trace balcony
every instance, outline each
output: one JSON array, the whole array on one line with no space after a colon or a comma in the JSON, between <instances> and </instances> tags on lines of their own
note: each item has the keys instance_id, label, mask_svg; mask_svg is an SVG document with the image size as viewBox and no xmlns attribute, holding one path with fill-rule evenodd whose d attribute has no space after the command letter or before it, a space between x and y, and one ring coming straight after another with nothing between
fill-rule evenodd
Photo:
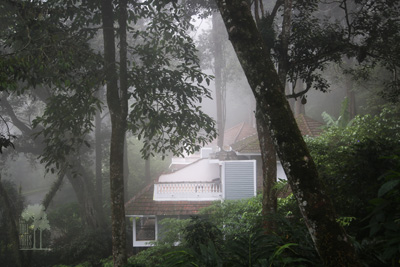
<instances>
[{"instance_id":1,"label":"balcony","mask_svg":"<svg viewBox=\"0 0 400 267\"><path fill-rule=\"evenodd\" d=\"M154 200L157 201L208 201L221 200L223 196L222 185L221 183L209 182L171 182L169 183L156 183L154 186Z\"/></svg>"}]
</instances>

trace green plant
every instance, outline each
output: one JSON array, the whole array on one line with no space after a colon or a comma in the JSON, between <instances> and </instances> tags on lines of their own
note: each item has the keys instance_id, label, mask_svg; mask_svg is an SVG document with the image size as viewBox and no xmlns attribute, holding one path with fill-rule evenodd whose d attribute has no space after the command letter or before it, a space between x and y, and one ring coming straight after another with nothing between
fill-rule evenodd
<instances>
[{"instance_id":1,"label":"green plant","mask_svg":"<svg viewBox=\"0 0 400 267\"><path fill-rule=\"evenodd\" d=\"M200 244L197 251L191 248L179 248L175 250L164 255L165 259L164 266L168 267L177 266L201 266L220 267L224 266L223 264L223 260L213 242L211 240L206 244Z\"/></svg>"},{"instance_id":2,"label":"green plant","mask_svg":"<svg viewBox=\"0 0 400 267\"><path fill-rule=\"evenodd\" d=\"M368 227L369 231L369 237L368 239L378 253L380 259L393 266L400 264L400 156L395 156L390 157L398 163L395 169L389 171L380 177L384 182L378 191L376 198L369 201L373 210L368 217L369 221Z\"/></svg>"},{"instance_id":3,"label":"green plant","mask_svg":"<svg viewBox=\"0 0 400 267\"><path fill-rule=\"evenodd\" d=\"M226 241L226 252L227 262L229 266L261 266L267 261L268 257L272 254L274 249L273 246L274 242L270 238L264 234L261 228L256 231L247 233L244 233Z\"/></svg>"},{"instance_id":4,"label":"green plant","mask_svg":"<svg viewBox=\"0 0 400 267\"><path fill-rule=\"evenodd\" d=\"M218 249L218 245L220 245L223 236L221 230L217 226L206 219L198 216L192 216L190 221L188 225L184 228L183 235L184 245L192 249L197 252L201 250L200 246L201 244L205 245L211 243L215 244Z\"/></svg>"},{"instance_id":5,"label":"green plant","mask_svg":"<svg viewBox=\"0 0 400 267\"><path fill-rule=\"evenodd\" d=\"M160 227L160 232L158 238L159 239L153 243L159 245L163 244L173 246L181 242L182 233L183 233L185 228L189 225L190 221L190 219L189 219L164 218L166 219L162 219L159 223Z\"/></svg>"},{"instance_id":6,"label":"green plant","mask_svg":"<svg viewBox=\"0 0 400 267\"><path fill-rule=\"evenodd\" d=\"M392 110L384 109L382 113L376 116L365 115L356 117L351 125L341 129L337 127L331 127L325 130L319 137L313 138L306 138L306 141L314 160L318 167L319 173L334 204L339 217L352 217L356 218L346 225L347 232L355 236L359 241L369 233L363 229L367 222L360 220L369 214L368 205L368 201L376 196L376 193L382 184L382 180L376 179L394 167L394 160L387 157L396 153L400 148L400 118L398 110Z\"/></svg>"},{"instance_id":7,"label":"green plant","mask_svg":"<svg viewBox=\"0 0 400 267\"><path fill-rule=\"evenodd\" d=\"M327 127L336 127L342 129L352 125L353 120L350 118L349 109L348 111L349 100L346 96L345 98L342 102L339 117L336 119L331 115L324 111L321 115L326 124Z\"/></svg>"},{"instance_id":8,"label":"green plant","mask_svg":"<svg viewBox=\"0 0 400 267\"><path fill-rule=\"evenodd\" d=\"M240 235L242 233L247 233L252 231L262 223L262 194L260 194L255 197L249 199L237 200L226 200L222 202L216 202L212 205L201 210L200 213L207 216L222 232L226 239L230 236Z\"/></svg>"},{"instance_id":9,"label":"green plant","mask_svg":"<svg viewBox=\"0 0 400 267\"><path fill-rule=\"evenodd\" d=\"M145 267L149 266L156 267L160 267L164 266L165 260L165 254L175 249L174 247L168 244L164 244L156 243L155 245L144 250L133 256L128 259L128 263L132 266L136 266Z\"/></svg>"}]
</instances>

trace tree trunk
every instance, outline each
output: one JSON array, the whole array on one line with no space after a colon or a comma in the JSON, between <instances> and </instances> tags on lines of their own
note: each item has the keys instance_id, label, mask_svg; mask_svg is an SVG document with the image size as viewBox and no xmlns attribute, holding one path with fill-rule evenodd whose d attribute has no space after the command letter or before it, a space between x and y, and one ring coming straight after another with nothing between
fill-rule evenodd
<instances>
[{"instance_id":1,"label":"tree trunk","mask_svg":"<svg viewBox=\"0 0 400 267\"><path fill-rule=\"evenodd\" d=\"M84 168L78 162L73 162L74 169L67 168L66 175L74 190L77 197L78 201L81 211L82 218L85 222L87 227L93 229L104 228L104 218L102 217L103 213L98 211L99 207L97 202L97 198L95 192L95 187L91 180L89 179L89 175L85 172Z\"/></svg>"},{"instance_id":2,"label":"tree trunk","mask_svg":"<svg viewBox=\"0 0 400 267\"><path fill-rule=\"evenodd\" d=\"M97 109L95 116L95 175L95 179L96 191L95 189L96 196L96 200L97 204L99 207L99 211L101 211L103 217L103 188L102 165L102 159L103 161L102 153L102 149L101 126L102 122L101 115L101 111ZM99 88L97 92L96 91L97 97L97 98L101 100L102 99L101 94L102 96L102 88Z\"/></svg>"},{"instance_id":3,"label":"tree trunk","mask_svg":"<svg viewBox=\"0 0 400 267\"><path fill-rule=\"evenodd\" d=\"M246 2L239 0L216 0L226 26L230 39L254 94L259 107L257 116L261 116L268 127L279 158L280 158L289 182L317 251L325 266L361 266L356 256L354 248L344 230L336 221L336 217L332 203L324 193L325 191L319 178L317 170L299 130L284 94L282 84L274 67L269 51L263 42L250 12L250 8Z\"/></svg>"},{"instance_id":4,"label":"tree trunk","mask_svg":"<svg viewBox=\"0 0 400 267\"><path fill-rule=\"evenodd\" d=\"M264 225L267 233L273 232L274 226L274 221L271 215L275 214L277 209L277 196L276 192L273 188L277 181L277 160L275 148L273 142L269 133L268 124L264 122L262 116L256 116L257 122L257 128L259 139L263 169L263 196L262 209L264 217ZM286 84L286 80L288 64L288 56L287 56L289 44L292 4L292 0L285 0L283 4L284 10L281 37L280 57L278 63L278 75L280 82L284 85ZM255 2L255 10L256 24L260 23L257 21L258 13L258 5L256 0ZM261 114L260 106L257 105L256 114ZM272 23L269 27L273 27Z\"/></svg>"},{"instance_id":5,"label":"tree trunk","mask_svg":"<svg viewBox=\"0 0 400 267\"><path fill-rule=\"evenodd\" d=\"M354 82L350 74L346 74L344 75L345 83L346 95L348 99L348 104L349 120L353 119L357 114L355 93L353 89ZM344 57L343 60L346 64L348 68L349 67L354 66L354 59L351 59L347 57Z\"/></svg>"},{"instance_id":6,"label":"tree trunk","mask_svg":"<svg viewBox=\"0 0 400 267\"><path fill-rule=\"evenodd\" d=\"M18 220L15 218L12 209L9 197L7 192L3 186L2 182L1 181L1 175L0 178L0 197L1 195L4 201L5 207L6 218L9 218L8 223L9 221L10 230L9 235L11 240L12 240L11 244L8 245L12 247L12 248L14 252L15 262L16 266L22 266L22 254L20 249L19 251L19 237L17 225Z\"/></svg>"},{"instance_id":7,"label":"tree trunk","mask_svg":"<svg viewBox=\"0 0 400 267\"><path fill-rule=\"evenodd\" d=\"M223 83L222 74L224 64L223 63L223 48L221 36L221 22L219 18L219 13L214 12L212 16L213 31L212 32L214 48L214 59L215 91L216 96L217 116L217 127L218 135L217 144L220 149L223 149L225 125L225 104Z\"/></svg>"},{"instance_id":8,"label":"tree trunk","mask_svg":"<svg viewBox=\"0 0 400 267\"><path fill-rule=\"evenodd\" d=\"M67 165L63 165L58 175L57 180L54 182L51 188L42 201L42 205L43 205L45 211L46 211L54 197L57 192L60 188L62 184L67 171L68 166Z\"/></svg>"},{"instance_id":9,"label":"tree trunk","mask_svg":"<svg viewBox=\"0 0 400 267\"><path fill-rule=\"evenodd\" d=\"M257 104L256 109L256 115L257 129L260 146L262 163L263 177L263 188L262 209L262 213L264 217L264 225L266 233L272 233L275 227L274 221L271 215L275 214L277 209L277 197L276 192L273 188L276 182L277 172L277 161L276 154L273 142L270 135L269 131L264 122L262 116L259 115L263 113L262 112Z\"/></svg>"},{"instance_id":10,"label":"tree trunk","mask_svg":"<svg viewBox=\"0 0 400 267\"><path fill-rule=\"evenodd\" d=\"M284 12L283 14L282 31L280 37L281 37L281 41L280 54L278 65L278 75L282 85L286 85L286 79L288 68L288 54L289 42L291 22L292 4L292 0L284 0L284 4L283 8Z\"/></svg>"},{"instance_id":11,"label":"tree trunk","mask_svg":"<svg viewBox=\"0 0 400 267\"><path fill-rule=\"evenodd\" d=\"M123 170L124 176L124 196L125 202L129 200L128 189L130 185L129 182L129 178L130 174L128 160L128 141L125 133L124 142L124 172Z\"/></svg>"},{"instance_id":12,"label":"tree trunk","mask_svg":"<svg viewBox=\"0 0 400 267\"><path fill-rule=\"evenodd\" d=\"M126 24L127 12L125 0L119 1L119 14L118 18L120 33L120 91L118 87L118 78L116 64L114 28L113 4L111 0L102 0L102 15L104 43L104 65L107 90L107 102L110 112L112 129L110 147L110 182L111 200L112 222L112 238L113 258L114 266L123 266L127 263L126 240L126 230L124 200L124 177L123 173L124 169L124 142L126 129L127 105L127 80L126 51L127 47L126 38Z\"/></svg>"}]
</instances>

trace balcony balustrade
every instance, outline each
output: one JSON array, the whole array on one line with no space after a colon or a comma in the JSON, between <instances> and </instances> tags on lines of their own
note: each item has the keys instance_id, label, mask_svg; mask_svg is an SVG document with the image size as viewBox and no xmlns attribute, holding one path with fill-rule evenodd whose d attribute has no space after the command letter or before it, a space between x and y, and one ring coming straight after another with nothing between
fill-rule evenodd
<instances>
[{"instance_id":1,"label":"balcony balustrade","mask_svg":"<svg viewBox=\"0 0 400 267\"><path fill-rule=\"evenodd\" d=\"M222 183L204 182L186 182L178 183L156 183L154 186L154 201L169 201L167 200L175 201L206 201L221 200L223 195L222 190Z\"/></svg>"}]
</instances>

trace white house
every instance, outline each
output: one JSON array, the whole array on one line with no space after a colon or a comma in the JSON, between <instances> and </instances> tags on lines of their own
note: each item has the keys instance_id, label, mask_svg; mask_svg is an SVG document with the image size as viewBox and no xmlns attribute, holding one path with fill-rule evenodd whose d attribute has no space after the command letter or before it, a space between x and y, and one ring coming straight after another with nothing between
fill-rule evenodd
<instances>
[{"instance_id":1,"label":"white house","mask_svg":"<svg viewBox=\"0 0 400 267\"><path fill-rule=\"evenodd\" d=\"M158 222L165 218L187 218L198 213L200 209L211 205L213 201L218 201L249 198L262 191L260 152L256 129L251 125L242 123L225 131L224 150L230 150L217 153L212 153L217 149L210 146L202 149L198 154L189 157L173 159L170 168L173 172L161 175L158 180L144 188L140 193L125 204L126 216L133 217L133 247L146 247L152 245L148 242L157 240L162 230ZM300 126L310 124L304 121L297 121L303 134L311 134L310 127ZM277 178L286 179L281 164L277 162L278 171ZM322 124L313 124L313 128L318 126Z\"/></svg>"}]
</instances>

